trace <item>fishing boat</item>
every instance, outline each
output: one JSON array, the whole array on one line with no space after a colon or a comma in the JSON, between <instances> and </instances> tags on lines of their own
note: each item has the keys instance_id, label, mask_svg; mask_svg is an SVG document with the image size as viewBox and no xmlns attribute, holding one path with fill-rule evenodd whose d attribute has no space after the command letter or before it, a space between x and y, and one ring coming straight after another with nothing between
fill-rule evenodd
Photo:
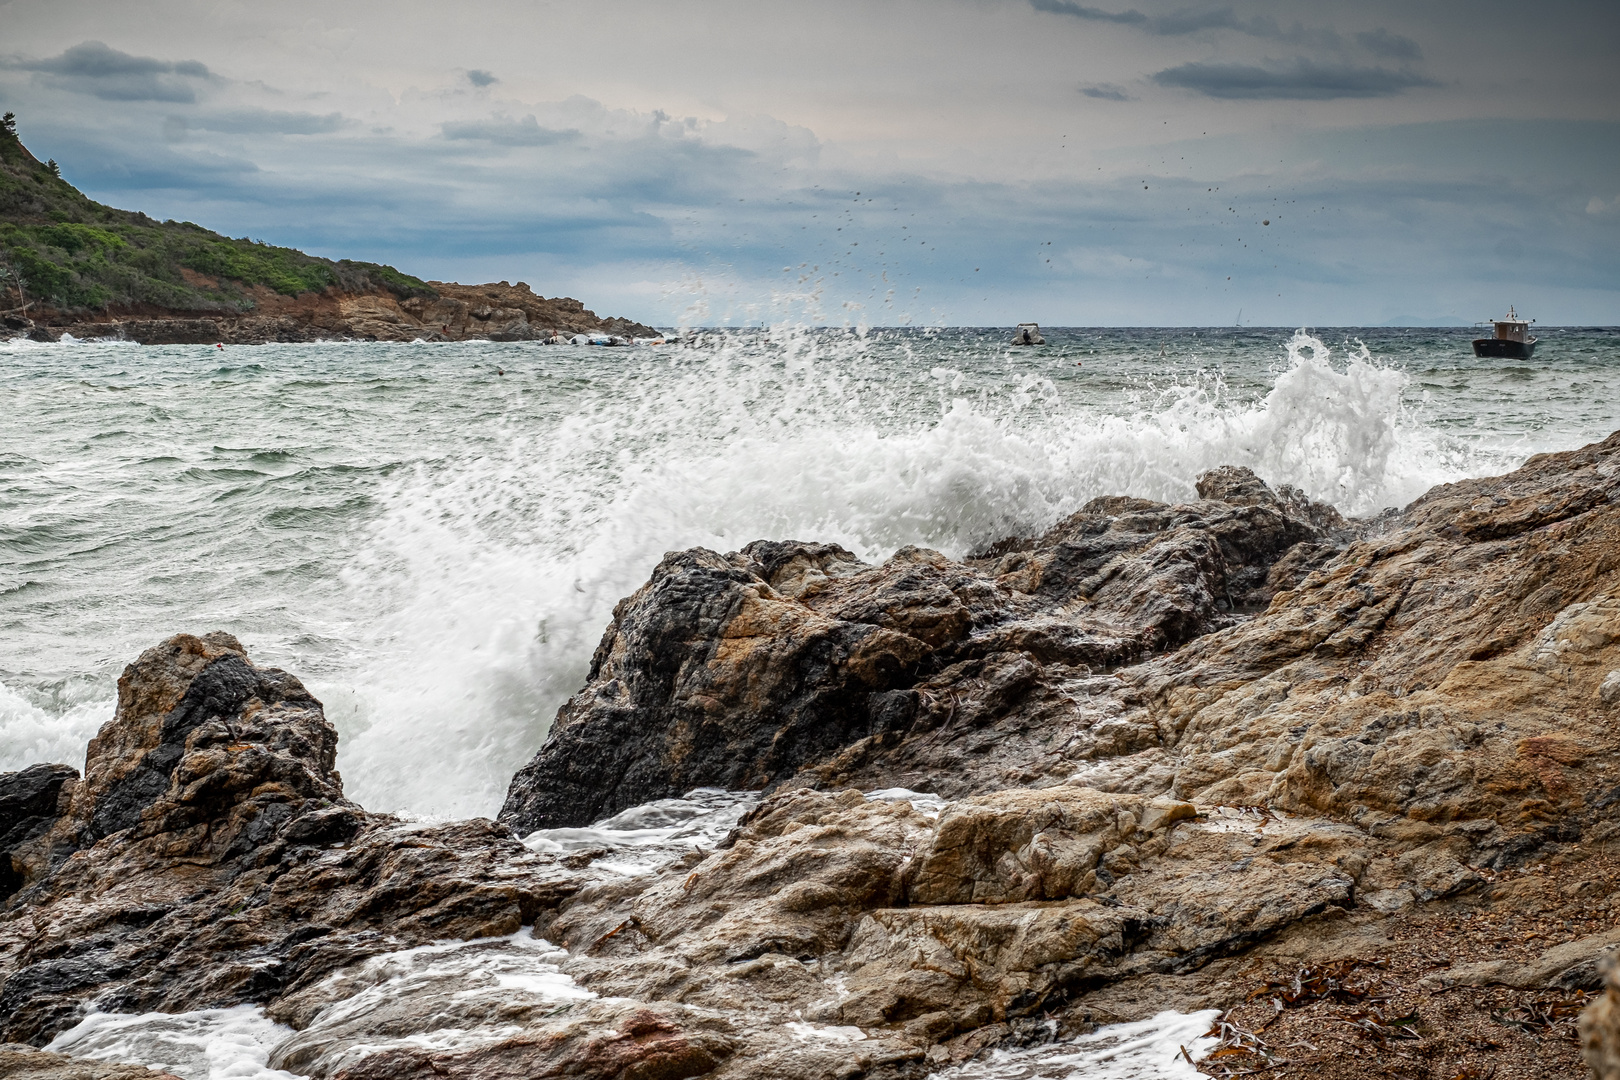
<instances>
[{"instance_id":1,"label":"fishing boat","mask_svg":"<svg viewBox=\"0 0 1620 1080\"><path fill-rule=\"evenodd\" d=\"M1474 339L1473 343L1474 355L1478 357L1528 359L1532 356L1538 339L1529 335L1529 327L1535 321L1519 318L1511 305L1509 311L1503 318L1490 320L1494 326L1494 336L1487 338Z\"/></svg>"}]
</instances>

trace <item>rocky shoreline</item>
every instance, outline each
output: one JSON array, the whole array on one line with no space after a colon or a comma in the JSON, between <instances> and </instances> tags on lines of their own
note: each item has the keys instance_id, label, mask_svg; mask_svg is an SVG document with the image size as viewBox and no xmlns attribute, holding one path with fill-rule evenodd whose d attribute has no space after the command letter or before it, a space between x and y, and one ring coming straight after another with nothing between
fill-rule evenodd
<instances>
[{"instance_id":1,"label":"rocky shoreline","mask_svg":"<svg viewBox=\"0 0 1620 1080\"><path fill-rule=\"evenodd\" d=\"M556 341L578 334L599 334L628 339L658 337L656 329L622 318L600 318L571 297L547 298L534 294L527 284L502 282L477 285L429 282L433 295L403 295L381 288L359 293L336 287L286 297L260 285L249 291L255 307L240 314L172 311L160 309L99 313L33 309L31 318L15 311L0 318L0 340L17 336L50 343L68 335L80 340L110 339L145 344L253 344L347 340L370 341ZM199 286L217 287L220 282L188 271Z\"/></svg>"},{"instance_id":2,"label":"rocky shoreline","mask_svg":"<svg viewBox=\"0 0 1620 1080\"><path fill-rule=\"evenodd\" d=\"M310 1077L915 1077L1171 1008L1224 1010L1211 1075L1481 1077L1581 1075L1577 1014L1600 1076L1620 1077L1620 987L1599 993L1620 928L1620 433L1582 450L1535 457L1515 473L1438 487L1400 512L1358 522L1234 467L1200 477L1197 500L1176 507L1122 496L1097 500L1039 537L1009 538L960 562L912 547L873 567L833 544L760 540L735 553L672 552L615 611L584 686L561 710L541 751L515 778L499 819L429 825L365 811L343 795L333 727L293 675L256 666L229 635L176 636L145 652L120 678L118 712L90 745L84 774L50 763L0 777L0 1041L7 1075L116 1078L134 1073L38 1050L91 1013L176 1012L251 1004L290 1029L267 1064ZM677 839L626 862L604 817L702 812L683 794L708 787L763 792L722 840Z\"/></svg>"}]
</instances>

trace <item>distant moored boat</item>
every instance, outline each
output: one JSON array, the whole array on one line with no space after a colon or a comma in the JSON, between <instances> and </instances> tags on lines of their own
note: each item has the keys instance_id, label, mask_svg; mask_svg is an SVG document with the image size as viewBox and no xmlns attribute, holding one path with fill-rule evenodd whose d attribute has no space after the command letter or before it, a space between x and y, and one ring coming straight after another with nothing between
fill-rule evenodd
<instances>
[{"instance_id":1,"label":"distant moored boat","mask_svg":"<svg viewBox=\"0 0 1620 1080\"><path fill-rule=\"evenodd\" d=\"M1039 327L1037 323L1020 323L1010 344L1028 346L1045 344L1044 338L1039 334Z\"/></svg>"},{"instance_id":2,"label":"distant moored boat","mask_svg":"<svg viewBox=\"0 0 1620 1080\"><path fill-rule=\"evenodd\" d=\"M1529 336L1529 327L1534 320L1521 320L1511 305L1508 313L1504 318L1492 320L1494 327L1494 337L1474 339L1473 346L1475 356L1521 359L1530 359L1538 342L1536 338Z\"/></svg>"}]
</instances>

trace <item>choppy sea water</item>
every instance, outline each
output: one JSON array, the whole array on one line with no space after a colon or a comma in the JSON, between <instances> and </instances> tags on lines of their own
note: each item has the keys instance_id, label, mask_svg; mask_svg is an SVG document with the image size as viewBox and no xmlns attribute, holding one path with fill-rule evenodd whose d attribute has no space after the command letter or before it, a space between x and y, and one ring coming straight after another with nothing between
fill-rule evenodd
<instances>
[{"instance_id":1,"label":"choppy sea water","mask_svg":"<svg viewBox=\"0 0 1620 1080\"><path fill-rule=\"evenodd\" d=\"M1046 348L1007 348L1007 331L757 331L704 337L701 348L612 349L483 343L143 347L84 343L0 345L0 770L48 760L82 765L85 742L111 713L117 673L142 650L175 631L230 630L256 659L304 677L339 728L345 786L365 806L435 817L494 813L513 771L537 749L556 706L579 685L614 603L642 583L663 552L697 544L730 551L758 537L835 540L871 560L916 543L957 555L1009 533L1039 530L1101 493L1186 499L1200 470L1235 462L1360 515L1408 502L1435 483L1510 469L1534 452L1576 447L1620 428L1620 330L1547 330L1533 362L1473 359L1467 330L1048 330Z\"/></svg>"}]
</instances>

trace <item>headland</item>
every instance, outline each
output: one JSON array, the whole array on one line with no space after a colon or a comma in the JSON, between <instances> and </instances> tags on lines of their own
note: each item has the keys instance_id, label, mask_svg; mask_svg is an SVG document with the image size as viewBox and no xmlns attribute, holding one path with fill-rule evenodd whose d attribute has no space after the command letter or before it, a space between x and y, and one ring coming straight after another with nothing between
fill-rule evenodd
<instances>
[{"instance_id":1,"label":"headland","mask_svg":"<svg viewBox=\"0 0 1620 1080\"><path fill-rule=\"evenodd\" d=\"M0 338L27 337L40 341L107 338L150 344L251 344L324 340L431 341L548 341L581 333L628 337L654 337L653 328L622 318L600 318L575 298L537 296L525 282L466 285L422 280L382 264L324 258L246 238L232 239L189 222L162 221L95 202L61 178L55 162L41 162L18 140L10 114L0 129Z\"/></svg>"}]
</instances>

